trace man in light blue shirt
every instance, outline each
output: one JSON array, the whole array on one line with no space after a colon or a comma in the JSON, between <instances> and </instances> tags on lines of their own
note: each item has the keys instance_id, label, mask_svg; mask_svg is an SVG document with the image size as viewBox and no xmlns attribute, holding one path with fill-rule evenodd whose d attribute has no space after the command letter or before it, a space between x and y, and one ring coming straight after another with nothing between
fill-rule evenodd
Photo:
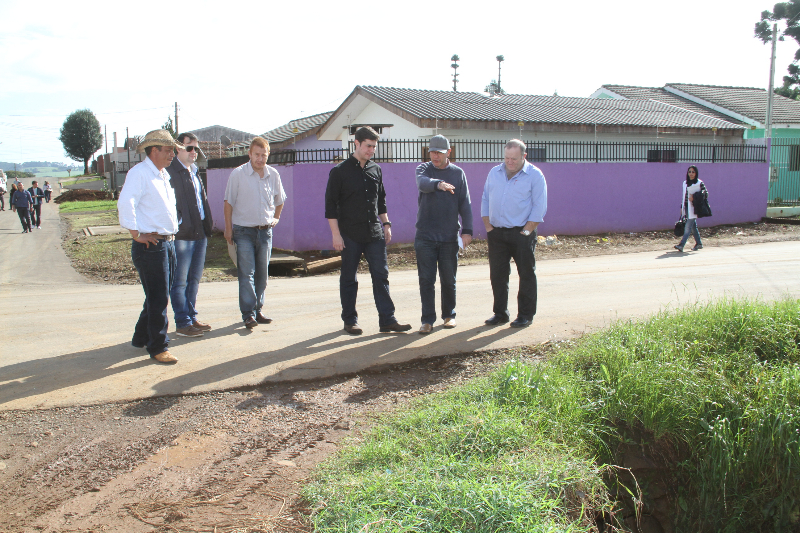
<instances>
[{"instance_id":1,"label":"man in light blue shirt","mask_svg":"<svg viewBox=\"0 0 800 533\"><path fill-rule=\"evenodd\" d=\"M506 143L504 163L493 168L487 178L482 197L481 214L487 233L489 252L490 276L494 299L493 316L485 321L487 325L499 325L509 321L508 301L510 266L510 258L514 259L520 277L517 318L509 325L519 328L529 326L536 312L537 298L537 287L534 252L537 238L536 228L543 220L547 206L547 188L543 173L526 160L526 147L522 141L514 139Z\"/></svg>"}]
</instances>

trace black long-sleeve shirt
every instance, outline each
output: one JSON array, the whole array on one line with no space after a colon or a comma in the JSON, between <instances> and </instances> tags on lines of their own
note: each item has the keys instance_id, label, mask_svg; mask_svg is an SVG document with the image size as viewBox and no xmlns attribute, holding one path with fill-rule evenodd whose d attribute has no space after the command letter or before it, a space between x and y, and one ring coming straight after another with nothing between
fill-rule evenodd
<instances>
[{"instance_id":1,"label":"black long-sleeve shirt","mask_svg":"<svg viewBox=\"0 0 800 533\"><path fill-rule=\"evenodd\" d=\"M337 219L340 233L358 242L368 242L383 239L382 224L378 216L387 212L381 168L375 163L369 160L363 168L352 154L348 159L331 169L325 195L325 218L330 219Z\"/></svg>"}]
</instances>

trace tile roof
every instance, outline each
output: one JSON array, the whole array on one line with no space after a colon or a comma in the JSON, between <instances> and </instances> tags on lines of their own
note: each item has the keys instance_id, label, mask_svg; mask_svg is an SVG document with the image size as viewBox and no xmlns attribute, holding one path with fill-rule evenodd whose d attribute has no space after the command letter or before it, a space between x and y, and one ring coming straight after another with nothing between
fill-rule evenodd
<instances>
[{"instance_id":1,"label":"tile roof","mask_svg":"<svg viewBox=\"0 0 800 533\"><path fill-rule=\"evenodd\" d=\"M519 121L541 123L588 124L655 127L741 129L740 125L724 120L655 101L645 100L628 100L504 94L493 98L481 93L406 89L369 86L358 86L355 91L362 90L387 103L420 119L440 119L486 121Z\"/></svg>"},{"instance_id":2,"label":"tile roof","mask_svg":"<svg viewBox=\"0 0 800 533\"><path fill-rule=\"evenodd\" d=\"M706 107L680 96L674 94L661 87L644 87L604 84L602 87L611 91L627 99L643 99L654 100L671 105L676 106L717 119L731 122L735 124L741 124L743 123L724 114Z\"/></svg>"},{"instance_id":3,"label":"tile roof","mask_svg":"<svg viewBox=\"0 0 800 533\"><path fill-rule=\"evenodd\" d=\"M669 83L664 87L672 87L678 90L732 111L762 123L766 121L767 91L760 88L719 86L676 83ZM800 123L800 102L775 94L774 101L774 123Z\"/></svg>"},{"instance_id":4,"label":"tile roof","mask_svg":"<svg viewBox=\"0 0 800 533\"><path fill-rule=\"evenodd\" d=\"M308 131L322 124L334 113L331 111L293 120L277 128L271 130L261 135L271 143L279 143L292 138ZM298 132L292 132L296 128Z\"/></svg>"}]
</instances>

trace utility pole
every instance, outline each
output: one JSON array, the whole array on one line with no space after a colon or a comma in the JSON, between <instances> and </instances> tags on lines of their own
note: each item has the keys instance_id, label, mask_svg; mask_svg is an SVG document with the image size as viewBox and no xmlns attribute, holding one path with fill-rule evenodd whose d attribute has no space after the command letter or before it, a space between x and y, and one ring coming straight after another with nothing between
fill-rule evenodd
<instances>
[{"instance_id":1,"label":"utility pole","mask_svg":"<svg viewBox=\"0 0 800 533\"><path fill-rule=\"evenodd\" d=\"M178 120L178 105L176 101L175 104L175 131L176 137L179 133Z\"/></svg>"},{"instance_id":2,"label":"utility pole","mask_svg":"<svg viewBox=\"0 0 800 533\"><path fill-rule=\"evenodd\" d=\"M454 54L451 58L452 63L451 66L454 70L453 77L453 91L457 93L457 82L458 84L457 76L458 78L457 68L459 67L458 62L460 59L458 55Z\"/></svg>"},{"instance_id":3,"label":"utility pole","mask_svg":"<svg viewBox=\"0 0 800 533\"><path fill-rule=\"evenodd\" d=\"M105 152L108 153L108 144L107 129L107 125L104 125L104 132L105 148Z\"/></svg>"},{"instance_id":4,"label":"utility pole","mask_svg":"<svg viewBox=\"0 0 800 533\"><path fill-rule=\"evenodd\" d=\"M504 56L503 55L499 55L495 57L498 62L498 69L497 88L497 92L501 94L502 94L501 83L500 74L501 76L501 64L504 60Z\"/></svg>"},{"instance_id":5,"label":"utility pole","mask_svg":"<svg viewBox=\"0 0 800 533\"><path fill-rule=\"evenodd\" d=\"M774 89L774 70L776 50L777 32L777 23L773 24L772 39L770 70L770 75L768 87L768 98L766 114L765 135L766 138L772 138L772 119L773 111Z\"/></svg>"}]
</instances>

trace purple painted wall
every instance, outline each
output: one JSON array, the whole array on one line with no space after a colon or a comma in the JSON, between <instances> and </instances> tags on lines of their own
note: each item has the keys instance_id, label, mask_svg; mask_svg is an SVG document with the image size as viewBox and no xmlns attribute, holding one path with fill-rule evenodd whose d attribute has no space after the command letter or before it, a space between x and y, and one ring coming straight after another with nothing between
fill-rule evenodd
<instances>
[{"instance_id":1,"label":"purple painted wall","mask_svg":"<svg viewBox=\"0 0 800 533\"><path fill-rule=\"evenodd\" d=\"M688 165L669 163L538 163L548 183L548 208L544 223L539 228L539 235L565 234L580 235L613 232L636 232L669 229L680 216L681 185ZM299 250L331 249L330 229L324 215L324 193L331 164L303 164L278 168L288 200L274 235L274 247ZM758 221L765 215L768 193L768 163L697 164L700 176L709 189L709 200L714 216L700 221L700 227ZM388 214L393 223L393 242L413 243L417 208L417 195L414 172L419 163L381 164L387 196ZM476 238L485 238L485 231L480 220L480 201L487 173L495 164L487 163L462 163L470 185ZM216 228L224 229L223 203L224 191L231 169L208 169L208 193Z\"/></svg>"}]
</instances>

